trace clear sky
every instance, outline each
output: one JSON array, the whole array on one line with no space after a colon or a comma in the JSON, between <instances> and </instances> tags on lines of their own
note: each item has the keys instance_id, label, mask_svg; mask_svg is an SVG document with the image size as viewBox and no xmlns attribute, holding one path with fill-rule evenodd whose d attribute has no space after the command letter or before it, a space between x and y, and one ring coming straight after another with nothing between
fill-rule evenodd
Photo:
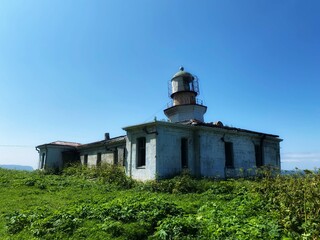
<instances>
[{"instance_id":1,"label":"clear sky","mask_svg":"<svg viewBox=\"0 0 320 240\"><path fill-rule=\"evenodd\" d=\"M121 127L151 121L155 118L165 119L163 111L169 101L167 90L168 81L181 65L188 71L198 76L201 93L199 97L209 107L204 119L208 122L220 121L230 126L279 135L285 140L281 143L282 168L287 169L320 167L320 127L320 1L271 0L192 0L171 1L129 0L91 0L18 0L10 1L0 0L0 164L19 164L37 167L38 156L34 146L58 140L86 143L103 139L105 132L110 132L111 137L125 134Z\"/></svg>"}]
</instances>

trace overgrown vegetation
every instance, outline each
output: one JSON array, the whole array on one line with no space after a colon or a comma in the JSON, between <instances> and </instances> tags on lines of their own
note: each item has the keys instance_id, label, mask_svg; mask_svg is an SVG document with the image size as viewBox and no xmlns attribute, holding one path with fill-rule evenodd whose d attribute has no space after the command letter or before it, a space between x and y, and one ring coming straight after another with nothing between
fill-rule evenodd
<instances>
[{"instance_id":1,"label":"overgrown vegetation","mask_svg":"<svg viewBox=\"0 0 320 240\"><path fill-rule=\"evenodd\" d=\"M165 240L174 239L317 239L320 234L320 174L311 172L304 175L280 176L272 176L266 173L263 178L251 179L220 180L195 179L186 173L171 179L141 183L126 177L122 168L116 166L104 165L99 168L89 168L78 166L68 168L58 175L48 174L39 171L27 172L0 169L0 239L138 239L161 239Z\"/></svg>"}]
</instances>

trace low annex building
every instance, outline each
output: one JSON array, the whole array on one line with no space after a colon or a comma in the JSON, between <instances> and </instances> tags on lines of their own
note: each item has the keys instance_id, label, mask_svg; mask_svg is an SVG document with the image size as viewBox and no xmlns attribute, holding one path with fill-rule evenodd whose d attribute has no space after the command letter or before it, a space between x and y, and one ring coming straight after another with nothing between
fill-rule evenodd
<instances>
[{"instance_id":1,"label":"low annex building","mask_svg":"<svg viewBox=\"0 0 320 240\"><path fill-rule=\"evenodd\" d=\"M72 162L77 162L89 166L98 166L102 163L117 164L124 166L128 176L140 180L149 180L157 178L167 178L178 174L187 169L194 175L200 177L214 177L218 178L235 177L240 173L250 175L256 174L254 170L263 166L269 166L280 169L280 144L282 140L276 135L225 126L220 121L208 123L204 122L204 115L207 109L198 98L199 93L198 78L181 68L172 78L169 85L169 94L172 101L164 111L169 121L156 121L125 127L126 135L112 138L107 133L104 140L86 144L73 143L59 141L37 146L36 148L39 153L39 169L60 169Z\"/></svg>"}]
</instances>

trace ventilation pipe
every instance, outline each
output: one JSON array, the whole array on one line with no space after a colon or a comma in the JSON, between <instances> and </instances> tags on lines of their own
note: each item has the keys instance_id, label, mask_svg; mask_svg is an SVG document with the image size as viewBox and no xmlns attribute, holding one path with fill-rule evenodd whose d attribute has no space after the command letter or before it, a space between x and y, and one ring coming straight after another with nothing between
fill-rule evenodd
<instances>
[{"instance_id":1,"label":"ventilation pipe","mask_svg":"<svg viewBox=\"0 0 320 240\"><path fill-rule=\"evenodd\" d=\"M109 140L110 138L110 133L105 133L105 140Z\"/></svg>"}]
</instances>

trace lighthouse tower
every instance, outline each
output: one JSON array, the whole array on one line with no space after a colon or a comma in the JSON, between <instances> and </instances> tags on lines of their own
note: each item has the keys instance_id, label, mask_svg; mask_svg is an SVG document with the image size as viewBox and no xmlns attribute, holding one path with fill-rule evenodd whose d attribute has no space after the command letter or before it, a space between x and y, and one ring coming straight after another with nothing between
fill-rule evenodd
<instances>
[{"instance_id":1,"label":"lighthouse tower","mask_svg":"<svg viewBox=\"0 0 320 240\"><path fill-rule=\"evenodd\" d=\"M197 98L200 92L199 93L198 81L197 77L185 71L183 67L180 67L180 71L175 74L172 78L169 87L169 94L172 100L172 102L168 108L164 110L165 115L168 117L171 122L182 122L191 120L191 119L199 121L204 122L204 115L207 109Z\"/></svg>"}]
</instances>

